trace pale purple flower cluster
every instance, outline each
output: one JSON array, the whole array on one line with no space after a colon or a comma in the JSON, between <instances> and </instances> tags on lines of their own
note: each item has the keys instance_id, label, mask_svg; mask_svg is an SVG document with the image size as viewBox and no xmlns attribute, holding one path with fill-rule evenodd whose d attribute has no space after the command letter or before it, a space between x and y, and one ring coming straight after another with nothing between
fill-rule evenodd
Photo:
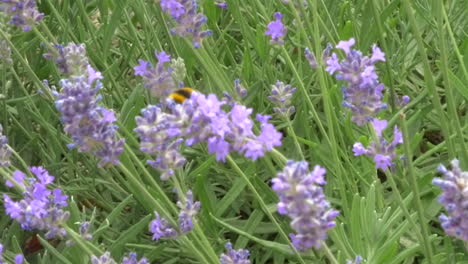
<instances>
[{"instance_id":1,"label":"pale purple flower cluster","mask_svg":"<svg viewBox=\"0 0 468 264\"><path fill-rule=\"evenodd\" d=\"M142 76L144 85L150 92L152 96L159 97L165 97L175 90L179 87L174 80L172 76L173 69L169 67L165 67L165 63L170 62L170 56L163 51L159 53L154 52L158 61L155 67L152 66L150 62L139 59L139 65L134 67L135 75L138 76Z\"/></svg>"},{"instance_id":2,"label":"pale purple flower cluster","mask_svg":"<svg viewBox=\"0 0 468 264\"><path fill-rule=\"evenodd\" d=\"M458 238L464 241L468 241L468 172L460 170L458 159L451 162L452 170L448 170L443 165L439 165L438 170L444 175L444 179L438 178L433 178L433 184L439 186L443 192L439 197L439 201L445 208L447 212L447 215L443 214L439 216L440 221L443 228L448 235Z\"/></svg>"},{"instance_id":3,"label":"pale purple flower cluster","mask_svg":"<svg viewBox=\"0 0 468 264\"><path fill-rule=\"evenodd\" d=\"M161 0L160 5L163 11L169 14L175 22L176 24L175 28L171 29L171 33L184 37L187 36L191 37L193 44L195 48L199 48L201 45L202 39L212 35L212 31L210 30L203 31L200 27L207 22L207 17L201 13L197 13L198 4L198 0Z\"/></svg>"},{"instance_id":4,"label":"pale purple flower cluster","mask_svg":"<svg viewBox=\"0 0 468 264\"><path fill-rule=\"evenodd\" d=\"M250 255L248 250L241 249L237 250L232 249L232 244L229 242L225 244L225 248L227 249L227 254L221 254L220 259L220 263L223 264L250 264L249 255Z\"/></svg>"},{"instance_id":5,"label":"pale purple flower cluster","mask_svg":"<svg viewBox=\"0 0 468 264\"><path fill-rule=\"evenodd\" d=\"M22 264L24 261L24 256L21 254L17 254L14 259L14 264ZM3 244L0 243L0 264L8 263L4 261L3 256L4 247Z\"/></svg>"},{"instance_id":6,"label":"pale purple flower cluster","mask_svg":"<svg viewBox=\"0 0 468 264\"><path fill-rule=\"evenodd\" d=\"M274 126L268 123L269 116L256 115L261 125L261 133L257 136L252 131L254 123L250 118L253 109L234 103L228 113L221 108L227 102L218 99L213 93L207 96L194 92L191 97L182 104L175 104L169 101L167 106L149 106L142 110L142 116L136 117L137 126L135 130L139 135L141 143L141 150L157 157L148 163L162 172L161 178L165 180L174 174L174 169L182 167L186 160L177 150L184 139L187 146L192 146L201 142L208 142L208 153L215 153L217 161L225 161L226 157L230 152L235 151L254 161L264 155L266 151L271 151L273 147L281 145L281 133L277 132Z\"/></svg>"},{"instance_id":7,"label":"pale purple flower cluster","mask_svg":"<svg viewBox=\"0 0 468 264\"><path fill-rule=\"evenodd\" d=\"M340 41L336 47L344 51L346 58L340 61L336 53L334 53L326 59L326 70L331 74L335 74L337 80L344 80L348 85L342 88L344 99L343 105L351 110L353 114L352 121L361 126L372 120L378 112L387 107L382 101L383 95L384 85L378 82L378 76L375 71L375 64L379 61L385 61L385 54L374 44L371 57L363 56L361 52L351 48L355 43L354 37L347 41Z\"/></svg>"},{"instance_id":8,"label":"pale purple flower cluster","mask_svg":"<svg viewBox=\"0 0 468 264\"><path fill-rule=\"evenodd\" d=\"M156 218L150 222L149 227L149 231L153 234L152 236L152 240L158 241L159 239L164 238L172 238L176 236L177 236L177 232L171 225L165 217L161 218L159 214L156 211L155 214Z\"/></svg>"},{"instance_id":9,"label":"pale purple flower cluster","mask_svg":"<svg viewBox=\"0 0 468 264\"><path fill-rule=\"evenodd\" d=\"M3 128L1 124L0 125L0 167L5 166L3 167L10 166L10 161L11 151L8 146L8 139L7 137L3 135Z\"/></svg>"},{"instance_id":10,"label":"pale purple flower cluster","mask_svg":"<svg viewBox=\"0 0 468 264\"><path fill-rule=\"evenodd\" d=\"M117 262L111 257L110 252L105 252L102 256L98 257L94 256L95 255L91 256L91 263L94 264L117 264ZM150 263L147 258L142 257L139 261L137 258L137 254L133 252L132 252L127 255L129 256L125 256L122 261L121 264L150 264Z\"/></svg>"},{"instance_id":11,"label":"pale purple flower cluster","mask_svg":"<svg viewBox=\"0 0 468 264\"><path fill-rule=\"evenodd\" d=\"M3 195L6 213L20 224L23 229L28 230L37 230L46 231L45 237L49 239L52 238L63 238L67 235L66 230L60 226L67 221L69 217L69 212L62 209L67 206L68 196L63 194L62 190L57 188L51 191L46 188L53 183L54 179L43 167L31 167L30 171L36 178L27 178L23 172L17 170L13 174L13 178L17 185L21 186L24 190L23 199L19 201L14 201L6 194ZM7 180L5 184L9 187L15 186L12 181Z\"/></svg>"},{"instance_id":12,"label":"pale purple flower cluster","mask_svg":"<svg viewBox=\"0 0 468 264\"><path fill-rule=\"evenodd\" d=\"M312 52L307 48L305 48L304 54L312 69L313 68L317 68L318 64L317 63L316 58L313 52Z\"/></svg>"},{"instance_id":13,"label":"pale purple flower cluster","mask_svg":"<svg viewBox=\"0 0 468 264\"><path fill-rule=\"evenodd\" d=\"M394 165L393 160L397 157L396 152L396 146L403 143L402 133L396 125L394 128L393 137L393 141L389 143L382 135L383 130L387 127L388 122L385 120L381 120L375 119L371 122L378 138L378 142L372 142L366 149L362 143L358 142L353 145L353 151L355 156L366 155L372 157L378 169L386 170Z\"/></svg>"},{"instance_id":14,"label":"pale purple flower cluster","mask_svg":"<svg viewBox=\"0 0 468 264\"><path fill-rule=\"evenodd\" d=\"M294 88L290 85L282 82L278 80L275 85L272 85L272 90L271 95L267 97L276 105L273 109L275 113L283 115L288 117L295 112L295 107L291 105L291 100L293 95L297 88Z\"/></svg>"},{"instance_id":15,"label":"pale purple flower cluster","mask_svg":"<svg viewBox=\"0 0 468 264\"><path fill-rule=\"evenodd\" d=\"M73 143L68 145L71 148L77 147L79 152L85 152L94 154L100 159L99 166L104 167L119 163L119 156L123 150L124 139L117 139L117 127L114 123L116 119L114 112L98 105L102 97L98 95L98 91L102 88L102 83L98 80L102 79L101 73L94 70L89 64L85 52L84 45L76 45L72 43L63 48L63 56L60 60L63 72L68 74L72 77L60 80L61 92L52 92L57 98L55 102L57 109L62 113L61 120L64 125L64 131L72 137Z\"/></svg>"},{"instance_id":16,"label":"pale purple flower cluster","mask_svg":"<svg viewBox=\"0 0 468 264\"><path fill-rule=\"evenodd\" d=\"M11 49L8 43L5 39L0 39L0 65L3 64L10 64L12 63L11 54Z\"/></svg>"},{"instance_id":17,"label":"pale purple flower cluster","mask_svg":"<svg viewBox=\"0 0 468 264\"><path fill-rule=\"evenodd\" d=\"M44 58L54 61L62 74L69 76L81 76L88 75L91 67L89 63L88 59L86 55L86 49L84 44L79 44L69 43L68 45L64 46L60 44L51 44L52 49L49 49L48 53L43 54ZM98 79L102 77L99 72L93 72L99 75Z\"/></svg>"},{"instance_id":18,"label":"pale purple flower cluster","mask_svg":"<svg viewBox=\"0 0 468 264\"><path fill-rule=\"evenodd\" d=\"M271 38L271 43L273 44L277 44L281 45L284 44L284 38L287 32L287 28L284 25L281 20L283 16L284 15L279 12L274 13L275 20L271 22L267 25L267 30L264 35L269 35Z\"/></svg>"},{"instance_id":19,"label":"pale purple flower cluster","mask_svg":"<svg viewBox=\"0 0 468 264\"><path fill-rule=\"evenodd\" d=\"M272 188L279 195L278 213L287 215L292 219L291 226L296 232L296 234L290 234L291 239L295 247L299 250L304 251L313 247L317 249L321 247L321 242L327 239L327 231L335 226L334 218L340 213L331 208L330 204L326 199L321 185L327 184L324 178L326 170L317 165L312 172L309 172L307 161L294 162L296 161L288 161L283 171L278 173L276 178L272 180L273 185Z\"/></svg>"},{"instance_id":20,"label":"pale purple flower cluster","mask_svg":"<svg viewBox=\"0 0 468 264\"><path fill-rule=\"evenodd\" d=\"M0 10L8 15L11 20L9 22L14 25L22 28L24 32L30 31L34 25L38 23L43 19L44 15L37 10L37 6L35 0L0 0Z\"/></svg>"},{"instance_id":21,"label":"pale purple flower cluster","mask_svg":"<svg viewBox=\"0 0 468 264\"><path fill-rule=\"evenodd\" d=\"M179 214L179 223L181 232L185 233L189 232L193 230L193 222L195 221L195 217L198 213L200 209L200 205L201 206L199 201L195 202L194 203L194 199L193 194L191 190L189 190L186 195L184 204L181 200L176 203L181 210Z\"/></svg>"}]
</instances>

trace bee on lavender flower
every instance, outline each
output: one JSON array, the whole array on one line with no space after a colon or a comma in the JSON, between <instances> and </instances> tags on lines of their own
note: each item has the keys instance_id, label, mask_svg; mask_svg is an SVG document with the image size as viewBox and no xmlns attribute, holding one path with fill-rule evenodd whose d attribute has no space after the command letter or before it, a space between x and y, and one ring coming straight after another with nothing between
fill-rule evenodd
<instances>
[{"instance_id":1,"label":"bee on lavender flower","mask_svg":"<svg viewBox=\"0 0 468 264\"><path fill-rule=\"evenodd\" d=\"M185 87L175 91L168 96L168 98L171 98L175 102L179 104L182 104L186 99L190 99L193 92L195 92L195 90L191 88L187 87Z\"/></svg>"}]
</instances>

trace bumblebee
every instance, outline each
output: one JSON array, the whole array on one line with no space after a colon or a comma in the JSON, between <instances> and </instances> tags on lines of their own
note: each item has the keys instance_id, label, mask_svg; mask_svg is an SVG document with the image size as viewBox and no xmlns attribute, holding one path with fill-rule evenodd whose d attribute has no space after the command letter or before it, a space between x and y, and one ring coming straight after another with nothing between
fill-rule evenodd
<instances>
[{"instance_id":1,"label":"bumblebee","mask_svg":"<svg viewBox=\"0 0 468 264\"><path fill-rule=\"evenodd\" d=\"M171 93L168 97L174 100L175 102L180 104L184 102L185 100L190 98L192 94L195 90L191 88L187 87L184 87Z\"/></svg>"}]
</instances>

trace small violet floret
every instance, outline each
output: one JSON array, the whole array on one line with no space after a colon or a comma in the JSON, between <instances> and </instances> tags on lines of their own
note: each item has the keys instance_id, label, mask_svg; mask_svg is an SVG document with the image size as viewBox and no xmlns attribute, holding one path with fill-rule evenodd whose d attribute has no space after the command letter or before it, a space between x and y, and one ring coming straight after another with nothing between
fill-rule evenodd
<instances>
[{"instance_id":1,"label":"small violet floret","mask_svg":"<svg viewBox=\"0 0 468 264\"><path fill-rule=\"evenodd\" d=\"M280 45L284 44L284 38L287 32L287 28L284 25L281 20L282 20L283 14L277 12L274 14L275 20L271 22L267 25L267 30L264 35L267 35L271 37L271 43Z\"/></svg>"},{"instance_id":2,"label":"small violet floret","mask_svg":"<svg viewBox=\"0 0 468 264\"><path fill-rule=\"evenodd\" d=\"M229 242L224 245L227 251L226 255L225 253L221 254L220 259L220 263L223 264L250 264L249 255L250 255L248 250L243 249L235 250L232 248L232 244Z\"/></svg>"},{"instance_id":3,"label":"small violet floret","mask_svg":"<svg viewBox=\"0 0 468 264\"><path fill-rule=\"evenodd\" d=\"M24 32L30 31L34 25L39 23L43 18L44 14L39 12L37 8L36 2L33 0L0 0L0 11L6 13L10 20L9 23L22 28Z\"/></svg>"}]
</instances>

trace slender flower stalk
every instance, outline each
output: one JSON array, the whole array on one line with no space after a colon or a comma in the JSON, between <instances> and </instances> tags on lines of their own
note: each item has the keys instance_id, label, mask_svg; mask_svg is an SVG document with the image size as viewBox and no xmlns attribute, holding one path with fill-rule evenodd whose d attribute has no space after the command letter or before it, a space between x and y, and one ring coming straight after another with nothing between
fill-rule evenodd
<instances>
[{"instance_id":1,"label":"slender flower stalk","mask_svg":"<svg viewBox=\"0 0 468 264\"><path fill-rule=\"evenodd\" d=\"M190 37L195 48L200 48L202 40L207 37L212 35L212 31L210 30L203 31L201 27L207 22L207 17L201 13L197 13L198 5L198 0L161 0L160 5L163 11L171 16L175 24L175 27L171 29L171 33L184 37Z\"/></svg>"},{"instance_id":2,"label":"slender flower stalk","mask_svg":"<svg viewBox=\"0 0 468 264\"><path fill-rule=\"evenodd\" d=\"M442 227L448 235L468 242L468 172L460 170L458 159L451 162L452 167L451 171L442 165L439 165L438 171L443 174L444 178L433 178L433 184L439 186L443 192L438 198L440 203L445 207L447 214L443 214L439 216Z\"/></svg>"},{"instance_id":3,"label":"slender flower stalk","mask_svg":"<svg viewBox=\"0 0 468 264\"><path fill-rule=\"evenodd\" d=\"M272 44L283 45L284 43L284 38L287 32L287 28L284 25L281 20L284 15L278 12L274 13L275 20L271 22L267 25L267 30L264 35L267 35L271 37L271 42Z\"/></svg>"},{"instance_id":4,"label":"slender flower stalk","mask_svg":"<svg viewBox=\"0 0 468 264\"><path fill-rule=\"evenodd\" d=\"M11 151L8 146L8 138L2 134L3 132L3 128L1 124L0 125L0 167L5 167L10 166L10 163Z\"/></svg>"},{"instance_id":5,"label":"slender flower stalk","mask_svg":"<svg viewBox=\"0 0 468 264\"><path fill-rule=\"evenodd\" d=\"M235 250L232 248L232 244L229 242L225 244L226 251L227 249L227 254L223 253L220 257L220 263L223 264L250 264L249 255L250 255L248 250L243 249Z\"/></svg>"},{"instance_id":6,"label":"slender flower stalk","mask_svg":"<svg viewBox=\"0 0 468 264\"><path fill-rule=\"evenodd\" d=\"M0 11L4 12L10 19L9 23L15 26L22 28L24 32L30 31L34 25L40 22L43 18L44 14L39 12L37 8L36 2L33 0L0 0Z\"/></svg>"},{"instance_id":7,"label":"slender flower stalk","mask_svg":"<svg viewBox=\"0 0 468 264\"><path fill-rule=\"evenodd\" d=\"M279 195L278 213L287 215L292 219L291 226L296 232L296 234L290 234L294 246L299 250L304 251L313 247L317 249L321 247L322 243L327 237L327 231L336 225L334 221L339 212L331 208L330 204L326 199L322 187L326 182L324 178L326 170L319 166L315 166L313 171L309 172L308 167L308 163L304 161L297 162L293 161L288 161L283 171L278 173L276 178L272 180L273 185L272 188Z\"/></svg>"},{"instance_id":8,"label":"slender flower stalk","mask_svg":"<svg viewBox=\"0 0 468 264\"><path fill-rule=\"evenodd\" d=\"M336 48L343 50L346 56L346 59L340 61L336 53L334 53L325 60L327 65L326 69L331 75L335 74L337 80L347 81L347 85L342 88L344 98L343 105L352 110L352 121L361 126L372 120L378 112L388 106L382 102L384 85L378 82L378 76L375 71L375 64L380 61L385 61L385 55L375 44L372 48L372 57L363 56L361 52L351 48L355 43L354 37L347 41L341 41L337 44Z\"/></svg>"},{"instance_id":9,"label":"slender flower stalk","mask_svg":"<svg viewBox=\"0 0 468 264\"><path fill-rule=\"evenodd\" d=\"M387 170L394 165L394 161L397 156L396 153L396 146L403 143L403 138L401 132L396 125L394 128L393 139L390 143L383 137L383 132L387 126L388 122L385 120L381 120L375 119L371 122L378 138L378 142L372 142L366 149L362 143L358 142L353 145L353 151L355 156L366 155L372 157L376 165L377 169Z\"/></svg>"},{"instance_id":10,"label":"slender flower stalk","mask_svg":"<svg viewBox=\"0 0 468 264\"><path fill-rule=\"evenodd\" d=\"M70 213L64 209L68 204L67 202L68 196L63 194L62 189L56 188L51 191L47 188L53 183L54 179L43 167L31 167L30 171L36 177L32 178L27 178L23 172L17 170L13 174L13 178L18 185L24 188L23 199L16 201L12 200L8 194L3 195L6 214L19 223L24 230L37 230L46 231L45 237L49 239L52 238L63 238L67 235L66 231L62 226L68 220ZM5 184L10 188L15 185L8 179Z\"/></svg>"}]
</instances>

